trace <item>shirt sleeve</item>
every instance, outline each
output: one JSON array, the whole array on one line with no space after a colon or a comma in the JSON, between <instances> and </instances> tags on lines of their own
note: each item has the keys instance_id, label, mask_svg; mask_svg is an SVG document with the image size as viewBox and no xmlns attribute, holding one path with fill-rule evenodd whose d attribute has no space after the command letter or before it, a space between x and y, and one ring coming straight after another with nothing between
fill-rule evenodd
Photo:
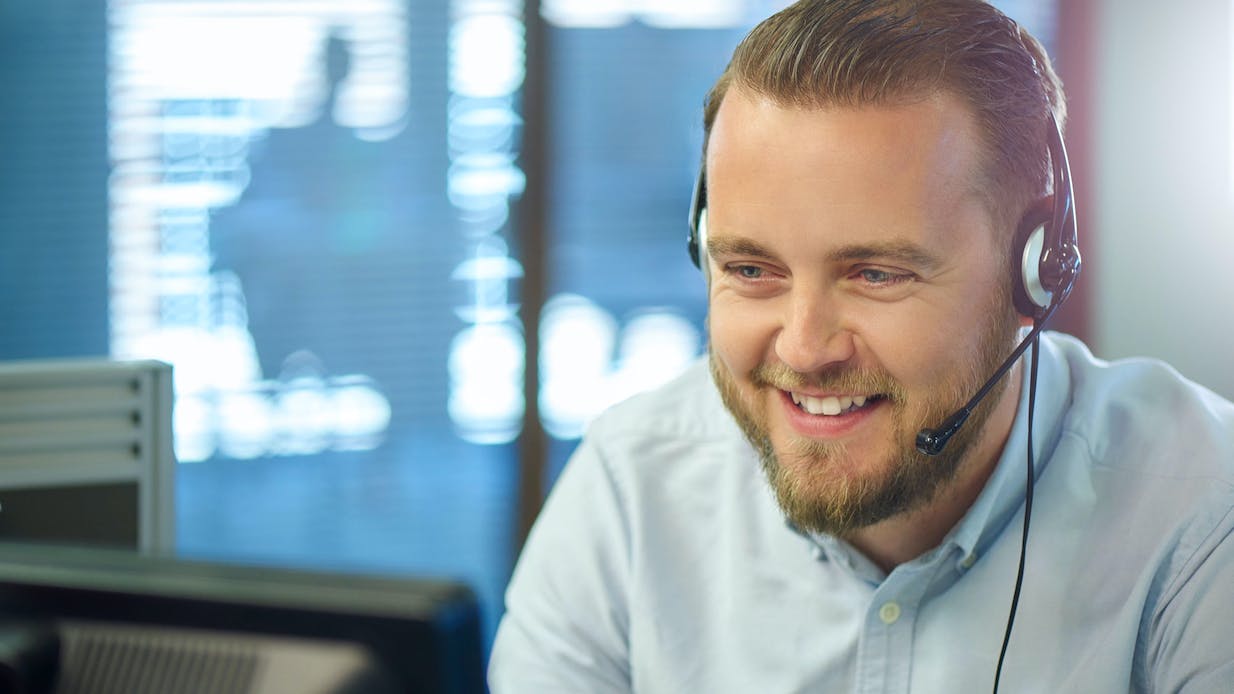
<instances>
[{"instance_id":1,"label":"shirt sleeve","mask_svg":"<svg viewBox=\"0 0 1234 694\"><path fill-rule=\"evenodd\" d=\"M498 629L489 664L489 686L493 694L613 693L630 691L627 596L629 579L630 535L628 515L616 478L591 435L578 448L557 481L528 538L506 593L506 610Z\"/></svg>"},{"instance_id":2,"label":"shirt sleeve","mask_svg":"<svg viewBox=\"0 0 1234 694\"><path fill-rule=\"evenodd\" d=\"M1234 509L1231 504L1234 493L1222 494L1225 500L1210 517L1217 516L1217 523L1197 523L1206 531L1185 533L1180 542L1181 570L1163 593L1154 618L1149 643L1150 662L1147 691L1175 694L1224 694L1234 691L1234 546Z\"/></svg>"}]
</instances>

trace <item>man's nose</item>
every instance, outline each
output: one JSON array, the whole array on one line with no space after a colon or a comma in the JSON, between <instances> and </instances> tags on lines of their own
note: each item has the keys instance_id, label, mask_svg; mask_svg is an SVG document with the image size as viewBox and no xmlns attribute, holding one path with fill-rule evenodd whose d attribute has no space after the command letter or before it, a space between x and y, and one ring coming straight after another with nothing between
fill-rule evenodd
<instances>
[{"instance_id":1,"label":"man's nose","mask_svg":"<svg viewBox=\"0 0 1234 694\"><path fill-rule=\"evenodd\" d=\"M784 364L798 373L813 373L829 366L849 360L855 355L854 333L844 317L839 301L824 291L795 293L786 304L779 331L775 340L775 354Z\"/></svg>"}]
</instances>

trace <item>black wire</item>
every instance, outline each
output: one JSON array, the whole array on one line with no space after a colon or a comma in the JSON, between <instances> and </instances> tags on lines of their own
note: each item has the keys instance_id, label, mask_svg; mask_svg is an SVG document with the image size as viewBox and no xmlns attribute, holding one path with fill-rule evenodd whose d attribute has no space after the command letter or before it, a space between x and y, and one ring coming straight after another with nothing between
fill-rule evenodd
<instances>
[{"instance_id":1,"label":"black wire","mask_svg":"<svg viewBox=\"0 0 1234 694\"><path fill-rule=\"evenodd\" d=\"M1027 432L1027 485L1025 493L1025 502L1018 568L1008 619L998 661L994 680L993 693L997 694L1003 666L1010 640L1022 587L1025 569L1026 553L1033 499L1034 475L1033 427L1038 370L1039 338L1034 338L1031 355Z\"/></svg>"}]
</instances>

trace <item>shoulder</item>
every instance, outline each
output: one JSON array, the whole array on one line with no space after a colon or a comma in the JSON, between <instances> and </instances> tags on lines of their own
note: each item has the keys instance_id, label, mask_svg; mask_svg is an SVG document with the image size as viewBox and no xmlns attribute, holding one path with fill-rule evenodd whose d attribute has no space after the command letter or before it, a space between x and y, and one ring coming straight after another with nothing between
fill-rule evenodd
<instances>
[{"instance_id":1,"label":"shoulder","mask_svg":"<svg viewBox=\"0 0 1234 694\"><path fill-rule=\"evenodd\" d=\"M1058 456L1069 498L1089 498L1085 505L1093 510L1093 527L1125 539L1101 554L1121 553L1124 558L1135 557L1127 566L1152 567L1153 578L1146 585L1148 603L1156 607L1146 612L1146 619L1164 618L1166 607L1204 572L1215 572L1226 581L1234 577L1234 404L1156 359L1141 358L1107 361L1095 358L1082 344L1071 338L1056 338L1050 342L1066 359L1071 380L1070 400L1061 429L1069 451L1083 452ZM1220 591L1225 600L1230 596L1229 588Z\"/></svg>"},{"instance_id":2,"label":"shoulder","mask_svg":"<svg viewBox=\"0 0 1234 694\"><path fill-rule=\"evenodd\" d=\"M1067 500L1073 509L1090 513L1093 527L1136 540L1122 544L1125 551L1138 554L1138 563L1162 567L1162 577L1183 575L1195 557L1220 543L1234 551L1230 537L1234 521L1234 404L1188 379L1160 360L1142 358L1107 361L1095 358L1078 340L1053 335L1047 347L1063 357L1070 382L1069 399L1061 424L1061 437L1050 462L1059 501Z\"/></svg>"},{"instance_id":3,"label":"shoulder","mask_svg":"<svg viewBox=\"0 0 1234 694\"><path fill-rule=\"evenodd\" d=\"M1203 680L1198 674L1214 668L1231 668L1228 644L1210 638L1234 617L1234 422L1234 404L1184 376L1161 360L1143 358L1100 360L1076 339L1052 333L1044 343L1044 362L1068 379L1059 440L1043 477L1042 514L1055 560L1069 556L1072 570L1060 572L1068 589L1084 597L1077 610L1095 621L1105 619L1097 610L1118 614L1110 599L1121 601L1129 610L1123 617L1134 625L1134 676L1146 691L1182 691L1182 679Z\"/></svg>"},{"instance_id":4,"label":"shoulder","mask_svg":"<svg viewBox=\"0 0 1234 694\"><path fill-rule=\"evenodd\" d=\"M1109 361L1096 358L1081 342L1068 336L1052 335L1050 345L1065 361L1071 382L1070 400L1062 426L1065 434L1082 440L1095 463L1171 475L1199 475L1215 478L1234 487L1234 404L1184 376L1168 364L1152 358L1134 358Z\"/></svg>"}]
</instances>

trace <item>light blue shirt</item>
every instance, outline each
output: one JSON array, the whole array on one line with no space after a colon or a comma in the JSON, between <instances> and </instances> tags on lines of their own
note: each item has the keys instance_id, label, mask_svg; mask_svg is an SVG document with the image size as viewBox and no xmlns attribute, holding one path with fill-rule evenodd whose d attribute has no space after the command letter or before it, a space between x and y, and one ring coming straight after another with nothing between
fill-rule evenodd
<instances>
[{"instance_id":1,"label":"light blue shirt","mask_svg":"<svg viewBox=\"0 0 1234 694\"><path fill-rule=\"evenodd\" d=\"M800 534L787 526L752 450L721 403L703 362L673 383L615 407L594 423L547 500L515 570L491 658L490 685L493 693L724 692L962 693L991 691L1018 562L1025 486L1027 383L1012 431L996 470L970 511L938 547L886 574L841 540ZM1232 694L1234 683L1234 406L1150 359L1103 363L1072 338L1051 333L1043 338L1034 437L1037 479L1023 591L1000 687L1003 692L1079 693L1134 692Z\"/></svg>"}]
</instances>

